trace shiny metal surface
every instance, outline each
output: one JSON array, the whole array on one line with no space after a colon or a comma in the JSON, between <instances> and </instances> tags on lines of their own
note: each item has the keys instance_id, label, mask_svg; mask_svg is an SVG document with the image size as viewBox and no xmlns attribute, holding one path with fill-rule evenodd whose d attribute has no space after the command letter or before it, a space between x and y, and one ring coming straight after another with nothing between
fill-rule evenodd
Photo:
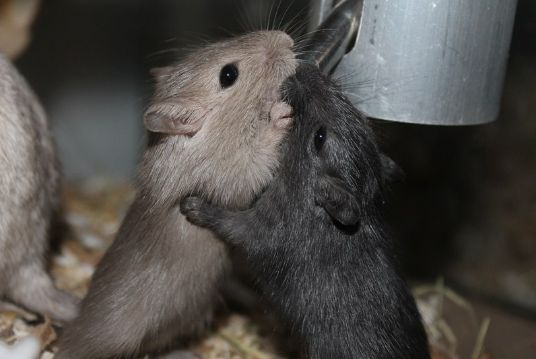
<instances>
[{"instance_id":1,"label":"shiny metal surface","mask_svg":"<svg viewBox=\"0 0 536 359\"><path fill-rule=\"evenodd\" d=\"M363 4L363 0L345 0L338 3L318 27L310 37L304 47L307 52L305 59L316 63L325 73L330 73L348 50L351 41L354 41L361 15ZM327 2L320 2L320 9L326 10Z\"/></svg>"},{"instance_id":2,"label":"shiny metal surface","mask_svg":"<svg viewBox=\"0 0 536 359\"><path fill-rule=\"evenodd\" d=\"M335 77L341 77L353 102L370 117L399 122L444 125L469 125L494 121L498 114L517 0L364 0L363 14L355 47L342 59L335 72Z\"/></svg>"},{"instance_id":3,"label":"shiny metal surface","mask_svg":"<svg viewBox=\"0 0 536 359\"><path fill-rule=\"evenodd\" d=\"M313 2L309 19L308 28L309 31L313 31L316 30L317 26L322 23L325 19L331 12L335 4L335 0L317 0Z\"/></svg>"}]
</instances>

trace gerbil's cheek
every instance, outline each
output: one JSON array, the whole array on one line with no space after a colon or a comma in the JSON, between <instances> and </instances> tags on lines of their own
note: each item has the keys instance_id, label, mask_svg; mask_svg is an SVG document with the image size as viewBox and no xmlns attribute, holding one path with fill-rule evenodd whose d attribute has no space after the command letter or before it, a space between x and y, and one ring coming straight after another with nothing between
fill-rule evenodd
<instances>
[{"instance_id":1,"label":"gerbil's cheek","mask_svg":"<svg viewBox=\"0 0 536 359\"><path fill-rule=\"evenodd\" d=\"M293 119L293 114L292 107L286 103L282 102L277 102L271 107L270 114L270 120L277 128L284 129L288 128L291 124Z\"/></svg>"}]
</instances>

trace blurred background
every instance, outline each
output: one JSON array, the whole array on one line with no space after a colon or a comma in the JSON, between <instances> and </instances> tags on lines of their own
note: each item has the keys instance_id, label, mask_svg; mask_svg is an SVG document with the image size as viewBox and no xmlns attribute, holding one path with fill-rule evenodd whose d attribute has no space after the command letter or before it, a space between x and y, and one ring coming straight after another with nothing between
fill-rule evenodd
<instances>
[{"instance_id":1,"label":"blurred background","mask_svg":"<svg viewBox=\"0 0 536 359\"><path fill-rule=\"evenodd\" d=\"M487 342L496 358L529 358L536 353L536 165L536 1L519 0L500 117L492 124L468 127L435 127L372 121L382 148L405 170L405 179L391 187L388 213L401 255L401 262L408 277L413 283L430 282L440 278L472 302L476 310L492 318ZM184 46L199 43L200 39L219 39L235 32L244 32L246 23L260 24L274 6L274 1L220 0L177 1L169 0L51 0L40 3L36 0L0 1L0 47L16 56L16 64L35 90L46 108L59 150L66 181L74 183L97 177L131 182L140 155L145 143L142 116L151 92L150 68L168 64L179 56ZM307 19L308 0L294 0L283 5L276 22L286 22L293 18L298 25Z\"/></svg>"}]
</instances>

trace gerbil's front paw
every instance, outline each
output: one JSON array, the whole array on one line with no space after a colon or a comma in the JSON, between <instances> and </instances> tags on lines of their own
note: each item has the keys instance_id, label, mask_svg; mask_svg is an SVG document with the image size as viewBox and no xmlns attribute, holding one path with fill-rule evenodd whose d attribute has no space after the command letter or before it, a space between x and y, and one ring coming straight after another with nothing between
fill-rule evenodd
<instances>
[{"instance_id":1,"label":"gerbil's front paw","mask_svg":"<svg viewBox=\"0 0 536 359\"><path fill-rule=\"evenodd\" d=\"M285 130L289 128L292 122L293 118L293 111L291 106L284 102L276 102L272 107L270 111L270 120L274 126L278 129Z\"/></svg>"},{"instance_id":2,"label":"gerbil's front paw","mask_svg":"<svg viewBox=\"0 0 536 359\"><path fill-rule=\"evenodd\" d=\"M205 201L199 197L186 197L181 200L180 205L180 210L182 214L186 217L188 221L195 225L202 227L208 227L212 221L209 214L211 206Z\"/></svg>"}]
</instances>

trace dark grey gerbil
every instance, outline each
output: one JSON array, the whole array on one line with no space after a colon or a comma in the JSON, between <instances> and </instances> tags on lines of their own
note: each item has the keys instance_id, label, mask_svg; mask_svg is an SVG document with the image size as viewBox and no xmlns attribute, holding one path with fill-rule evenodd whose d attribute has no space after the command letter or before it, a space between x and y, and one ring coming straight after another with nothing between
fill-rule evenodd
<instances>
[{"instance_id":1,"label":"dark grey gerbil","mask_svg":"<svg viewBox=\"0 0 536 359\"><path fill-rule=\"evenodd\" d=\"M198 334L210 320L221 280L228 266L228 256L224 246L210 231L191 225L180 213L177 202L185 195L194 192L203 194L206 199L233 208L244 208L270 180L279 162L279 145L288 128L290 109L281 99L280 89L283 81L295 72L296 62L291 38L283 32L267 31L253 33L198 49L174 66L156 71L157 81L155 94L145 116L145 124L149 131L149 143L140 165L136 196L114 242L98 266L87 297L83 300L80 316L67 328L60 339L58 359L129 357L163 348L179 337L183 339Z\"/></svg>"},{"instance_id":2,"label":"dark grey gerbil","mask_svg":"<svg viewBox=\"0 0 536 359\"><path fill-rule=\"evenodd\" d=\"M45 114L37 99L23 78L6 58L0 54L0 297L5 297L34 311L50 315L54 320L64 321L72 319L77 313L78 299L55 288L51 279L45 270L51 223L58 210L60 194L59 189L60 179L54 145L49 130Z\"/></svg>"},{"instance_id":3,"label":"dark grey gerbil","mask_svg":"<svg viewBox=\"0 0 536 359\"><path fill-rule=\"evenodd\" d=\"M391 242L384 230L386 226L381 215L383 183L387 174L382 163L391 164L382 157L364 119L334 85L313 66L301 65L285 85L287 98L294 111L294 124L283 146L279 173L249 210L235 211L212 205L197 197L184 198L180 209L192 223L211 229L225 242L244 257L256 276L259 289L299 343L304 357L322 359L429 358L427 339L413 297L396 270L391 251Z\"/></svg>"}]
</instances>

